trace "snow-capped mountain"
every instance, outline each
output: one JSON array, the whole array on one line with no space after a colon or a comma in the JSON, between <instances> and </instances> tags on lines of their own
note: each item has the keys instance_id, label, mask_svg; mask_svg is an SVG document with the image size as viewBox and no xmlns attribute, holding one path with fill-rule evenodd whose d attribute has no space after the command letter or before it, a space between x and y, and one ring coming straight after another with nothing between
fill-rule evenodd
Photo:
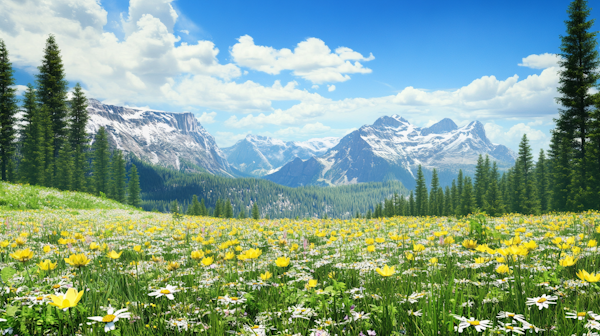
<instances>
[{"instance_id":1,"label":"snow-capped mountain","mask_svg":"<svg viewBox=\"0 0 600 336\"><path fill-rule=\"evenodd\" d=\"M296 159L263 178L288 186L315 185L333 185L392 180L399 180L409 189L414 187L417 167L422 164L426 177L430 182L432 169L437 168L441 185L447 185L456 175L460 168L468 174L472 174L480 153L489 155L491 160L497 161L500 167L508 167L515 163L516 154L503 145L493 144L487 139L483 125L477 120L459 128L452 120L447 118L427 128L417 128L399 115L381 117L372 125L366 125L342 138L338 144L328 150L321 157L313 157L307 160Z\"/></svg>"},{"instance_id":2,"label":"snow-capped mountain","mask_svg":"<svg viewBox=\"0 0 600 336\"><path fill-rule=\"evenodd\" d=\"M268 137L255 135L247 135L245 139L239 141L234 145L230 147L222 149L226 156L229 163L238 170L244 173L254 176L261 176L272 173L287 163L297 158L306 160L314 156L321 156L329 149L337 144L340 139L331 137L317 139L313 139L303 142L298 142L292 141L286 142Z\"/></svg>"},{"instance_id":3,"label":"snow-capped mountain","mask_svg":"<svg viewBox=\"0 0 600 336\"><path fill-rule=\"evenodd\" d=\"M158 111L139 108L133 108L103 104L96 99L88 99L88 105L89 121L86 127L87 133L96 134L100 127L104 126L108 133L108 138L111 148L117 148L127 153L131 152L140 158L148 160L153 163L178 169L185 167L200 171L204 170L213 174L228 176L233 176L231 168L224 154L217 145L213 137L202 126L191 112L178 113Z\"/></svg>"}]
</instances>

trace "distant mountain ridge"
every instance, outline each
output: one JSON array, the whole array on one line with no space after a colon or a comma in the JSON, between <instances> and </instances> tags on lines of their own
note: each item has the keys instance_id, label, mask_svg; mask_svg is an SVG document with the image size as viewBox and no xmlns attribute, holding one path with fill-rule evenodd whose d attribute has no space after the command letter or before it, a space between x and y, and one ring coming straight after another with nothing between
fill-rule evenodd
<instances>
[{"instance_id":1,"label":"distant mountain ridge","mask_svg":"<svg viewBox=\"0 0 600 336\"><path fill-rule=\"evenodd\" d=\"M253 176L258 177L274 172L287 163L297 158L306 160L314 156L319 156L323 154L330 148L334 146L339 142L339 138L332 137L316 139L312 139L302 142L291 141L287 142L269 137L256 135L248 135L242 140L238 141L235 145L223 149L229 163L239 171Z\"/></svg>"},{"instance_id":2,"label":"distant mountain ridge","mask_svg":"<svg viewBox=\"0 0 600 336\"><path fill-rule=\"evenodd\" d=\"M399 115L379 117L372 125L366 125L342 138L338 144L319 157L314 157L304 161L297 159L287 164L274 173L268 175L264 178L283 185L291 186L314 185L335 185L399 180L409 189L414 187L417 167L421 164L427 175L431 175L432 168L437 168L441 183L447 186L461 168L468 174L473 172L479 154L488 155L502 167L507 167L513 165L517 154L502 145L492 144L486 136L484 127L478 120L460 128L450 119L446 118L427 128L417 128Z\"/></svg>"},{"instance_id":3,"label":"distant mountain ridge","mask_svg":"<svg viewBox=\"0 0 600 336\"><path fill-rule=\"evenodd\" d=\"M154 164L175 168L179 170L184 169L198 170L207 172L217 175L233 177L234 173L227 160L225 155L217 145L214 139L201 125L194 115L190 112L178 113L126 107L104 104L94 99L88 99L88 111L90 118L86 127L87 133L96 134L100 127L104 126L109 134L108 139L112 148L116 148L128 153L132 153L141 159L145 159Z\"/></svg>"}]
</instances>

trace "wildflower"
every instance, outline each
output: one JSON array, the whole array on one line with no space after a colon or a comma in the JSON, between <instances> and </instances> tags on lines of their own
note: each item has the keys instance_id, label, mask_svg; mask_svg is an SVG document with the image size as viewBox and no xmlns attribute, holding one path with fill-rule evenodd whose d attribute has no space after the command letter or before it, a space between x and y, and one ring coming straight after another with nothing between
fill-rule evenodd
<instances>
[{"instance_id":1,"label":"wildflower","mask_svg":"<svg viewBox=\"0 0 600 336\"><path fill-rule=\"evenodd\" d=\"M500 325L498 329L502 331L504 331L508 333L524 334L524 332L523 328L514 326L512 326L510 322L508 323L504 323L500 321L497 322L500 324Z\"/></svg>"},{"instance_id":2,"label":"wildflower","mask_svg":"<svg viewBox=\"0 0 600 336\"><path fill-rule=\"evenodd\" d=\"M411 253L406 253L405 255L407 260L414 260L414 255Z\"/></svg>"},{"instance_id":3,"label":"wildflower","mask_svg":"<svg viewBox=\"0 0 600 336\"><path fill-rule=\"evenodd\" d=\"M595 273L591 273L591 274L584 270L580 270L577 274L578 277L582 280L588 282L596 282L600 281L600 273L594 274Z\"/></svg>"},{"instance_id":4,"label":"wildflower","mask_svg":"<svg viewBox=\"0 0 600 336\"><path fill-rule=\"evenodd\" d=\"M462 242L462 246L468 249L475 249L477 246L477 242L476 242L472 240L465 240Z\"/></svg>"},{"instance_id":5,"label":"wildflower","mask_svg":"<svg viewBox=\"0 0 600 336\"><path fill-rule=\"evenodd\" d=\"M317 281L316 279L312 279L308 281L307 287L309 288L313 288L317 286Z\"/></svg>"},{"instance_id":6,"label":"wildflower","mask_svg":"<svg viewBox=\"0 0 600 336\"><path fill-rule=\"evenodd\" d=\"M135 245L133 249L135 252L140 252L142 248L141 245Z\"/></svg>"},{"instance_id":7,"label":"wildflower","mask_svg":"<svg viewBox=\"0 0 600 336\"><path fill-rule=\"evenodd\" d=\"M423 315L421 311L421 310L414 311L412 310L408 310L408 312L407 312L409 316L414 316L421 317Z\"/></svg>"},{"instance_id":8,"label":"wildflower","mask_svg":"<svg viewBox=\"0 0 600 336\"><path fill-rule=\"evenodd\" d=\"M290 258L289 258L282 256L283 257L279 257L275 262L278 267L287 267L290 263Z\"/></svg>"},{"instance_id":9,"label":"wildflower","mask_svg":"<svg viewBox=\"0 0 600 336\"><path fill-rule=\"evenodd\" d=\"M122 251L118 253L116 251L112 250L111 249L111 253L110 251L107 256L112 259L119 259L122 253Z\"/></svg>"},{"instance_id":10,"label":"wildflower","mask_svg":"<svg viewBox=\"0 0 600 336\"><path fill-rule=\"evenodd\" d=\"M68 264L72 266L80 268L80 267L85 266L91 261L85 254L74 254L76 255L72 255L68 258L64 258L64 261Z\"/></svg>"},{"instance_id":11,"label":"wildflower","mask_svg":"<svg viewBox=\"0 0 600 336\"><path fill-rule=\"evenodd\" d=\"M497 318L500 319L507 318L511 318L513 319L521 322L525 322L525 317L521 314L516 314L514 313L501 311L501 312L498 313Z\"/></svg>"},{"instance_id":12,"label":"wildflower","mask_svg":"<svg viewBox=\"0 0 600 336\"><path fill-rule=\"evenodd\" d=\"M272 273L268 271L267 272L260 274L260 278L265 281L271 278L272 277Z\"/></svg>"},{"instance_id":13,"label":"wildflower","mask_svg":"<svg viewBox=\"0 0 600 336\"><path fill-rule=\"evenodd\" d=\"M166 267L166 268L168 271L172 271L176 270L181 267L180 266L179 263L175 262L169 262L169 263Z\"/></svg>"},{"instance_id":14,"label":"wildflower","mask_svg":"<svg viewBox=\"0 0 600 336\"><path fill-rule=\"evenodd\" d=\"M74 288L69 288L65 294L59 295L50 295L50 299L54 302L50 302L49 304L54 306L65 311L69 308L74 307L77 305L84 293L83 290L79 292Z\"/></svg>"},{"instance_id":15,"label":"wildflower","mask_svg":"<svg viewBox=\"0 0 600 336\"><path fill-rule=\"evenodd\" d=\"M201 264L205 266L209 266L214 262L214 258L212 257L206 257L201 260Z\"/></svg>"},{"instance_id":16,"label":"wildflower","mask_svg":"<svg viewBox=\"0 0 600 336\"><path fill-rule=\"evenodd\" d=\"M234 252L230 251L226 253L224 257L225 260L230 260L234 258L235 254Z\"/></svg>"},{"instance_id":17,"label":"wildflower","mask_svg":"<svg viewBox=\"0 0 600 336\"><path fill-rule=\"evenodd\" d=\"M591 311L587 312L567 312L565 317L570 319L585 320L586 316L591 313L591 315L593 315L595 314Z\"/></svg>"},{"instance_id":18,"label":"wildflower","mask_svg":"<svg viewBox=\"0 0 600 336\"><path fill-rule=\"evenodd\" d=\"M556 302L552 302L558 299L558 297L556 296L549 296L545 294L544 293L541 297L527 298L527 299L526 305L534 305L538 306L539 310L541 310L544 308L548 308L550 303L551 304L556 304Z\"/></svg>"},{"instance_id":19,"label":"wildflower","mask_svg":"<svg viewBox=\"0 0 600 336\"><path fill-rule=\"evenodd\" d=\"M510 269L507 265L503 264L501 264L496 268L496 272L500 274L510 273Z\"/></svg>"},{"instance_id":20,"label":"wildflower","mask_svg":"<svg viewBox=\"0 0 600 336\"><path fill-rule=\"evenodd\" d=\"M597 241L594 239L590 240L589 240L587 244L587 247L596 247L597 245Z\"/></svg>"},{"instance_id":21,"label":"wildflower","mask_svg":"<svg viewBox=\"0 0 600 336\"><path fill-rule=\"evenodd\" d=\"M198 260L204 257L204 252L202 251L192 251L191 254L191 258L195 260Z\"/></svg>"},{"instance_id":22,"label":"wildflower","mask_svg":"<svg viewBox=\"0 0 600 336\"><path fill-rule=\"evenodd\" d=\"M15 239L15 243L19 246L25 245L26 243L26 239L22 237L18 237Z\"/></svg>"},{"instance_id":23,"label":"wildflower","mask_svg":"<svg viewBox=\"0 0 600 336\"><path fill-rule=\"evenodd\" d=\"M416 252L421 252L425 250L425 249L424 245L420 244L415 244L417 245L413 245L413 250Z\"/></svg>"},{"instance_id":24,"label":"wildflower","mask_svg":"<svg viewBox=\"0 0 600 336\"><path fill-rule=\"evenodd\" d=\"M100 248L100 247L96 242L92 242L89 246L90 250L95 250Z\"/></svg>"},{"instance_id":25,"label":"wildflower","mask_svg":"<svg viewBox=\"0 0 600 336\"><path fill-rule=\"evenodd\" d=\"M177 287L169 285L168 285L164 288L162 288L148 294L149 296L153 296L157 298L161 297L162 296L166 296L169 300L173 300L174 298L173 292L174 293L178 292Z\"/></svg>"},{"instance_id":26,"label":"wildflower","mask_svg":"<svg viewBox=\"0 0 600 336\"><path fill-rule=\"evenodd\" d=\"M367 251L370 252L374 252L376 249L374 245L370 245L368 246L367 247Z\"/></svg>"},{"instance_id":27,"label":"wildflower","mask_svg":"<svg viewBox=\"0 0 600 336\"><path fill-rule=\"evenodd\" d=\"M102 322L106 323L104 327L104 332L108 332L115 329L115 323L120 319L128 319L131 317L131 313L127 312L127 308L120 309L115 311L113 307L109 305L107 311L107 315L103 316L88 317L88 319L99 322Z\"/></svg>"},{"instance_id":28,"label":"wildflower","mask_svg":"<svg viewBox=\"0 0 600 336\"><path fill-rule=\"evenodd\" d=\"M429 260L430 264L435 265L438 263L438 258L436 257L434 257Z\"/></svg>"},{"instance_id":29,"label":"wildflower","mask_svg":"<svg viewBox=\"0 0 600 336\"><path fill-rule=\"evenodd\" d=\"M16 260L21 262L25 262L33 258L34 254L29 248L22 250L18 250L13 253L10 254L11 257Z\"/></svg>"},{"instance_id":30,"label":"wildflower","mask_svg":"<svg viewBox=\"0 0 600 336\"><path fill-rule=\"evenodd\" d=\"M573 266L576 262L576 260L571 256L567 256L563 259L559 260L559 264L564 267Z\"/></svg>"},{"instance_id":31,"label":"wildflower","mask_svg":"<svg viewBox=\"0 0 600 336\"><path fill-rule=\"evenodd\" d=\"M383 269L383 271L381 268L377 268L376 270L381 276L386 277L393 275L395 272L395 266L392 266L391 268L386 265L385 265Z\"/></svg>"},{"instance_id":32,"label":"wildflower","mask_svg":"<svg viewBox=\"0 0 600 336\"><path fill-rule=\"evenodd\" d=\"M491 325L489 320L476 320L473 318L466 319L468 318L464 317L458 315L454 315L454 317L460 321L459 325L454 327L454 330L460 332L458 333L462 333L466 328L472 326L475 328L477 332L481 332L486 330L487 328L491 328Z\"/></svg>"},{"instance_id":33,"label":"wildflower","mask_svg":"<svg viewBox=\"0 0 600 336\"><path fill-rule=\"evenodd\" d=\"M53 263L49 260L47 259L44 261L39 263L38 266L40 269L46 271L53 270L57 267L57 263Z\"/></svg>"},{"instance_id":34,"label":"wildflower","mask_svg":"<svg viewBox=\"0 0 600 336\"><path fill-rule=\"evenodd\" d=\"M51 247L49 245L45 245L43 248L44 253L49 253L51 251Z\"/></svg>"},{"instance_id":35,"label":"wildflower","mask_svg":"<svg viewBox=\"0 0 600 336\"><path fill-rule=\"evenodd\" d=\"M486 259L482 257L478 257L480 258L476 258L475 261L476 264L481 264L486 262Z\"/></svg>"}]
</instances>

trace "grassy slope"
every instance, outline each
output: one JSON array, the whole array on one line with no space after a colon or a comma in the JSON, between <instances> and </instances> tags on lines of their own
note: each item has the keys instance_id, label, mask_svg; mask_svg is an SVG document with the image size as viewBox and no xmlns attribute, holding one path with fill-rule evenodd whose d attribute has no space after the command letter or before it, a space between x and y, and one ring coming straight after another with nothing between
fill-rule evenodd
<instances>
[{"instance_id":1,"label":"grassy slope","mask_svg":"<svg viewBox=\"0 0 600 336\"><path fill-rule=\"evenodd\" d=\"M134 209L133 207L111 200L94 196L89 194L80 192L60 191L56 189L43 187L0 182L0 209L5 210L49 209Z\"/></svg>"}]
</instances>

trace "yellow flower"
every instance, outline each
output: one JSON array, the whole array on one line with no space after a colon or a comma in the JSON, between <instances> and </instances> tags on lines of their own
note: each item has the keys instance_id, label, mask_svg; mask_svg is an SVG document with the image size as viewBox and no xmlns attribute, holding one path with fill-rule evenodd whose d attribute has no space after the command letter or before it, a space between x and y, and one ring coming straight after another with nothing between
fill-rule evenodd
<instances>
[{"instance_id":1,"label":"yellow flower","mask_svg":"<svg viewBox=\"0 0 600 336\"><path fill-rule=\"evenodd\" d=\"M258 258L262 253L262 250L261 250L257 248L255 249L250 249L246 251L243 253L246 260L247 259L254 259Z\"/></svg>"},{"instance_id":2,"label":"yellow flower","mask_svg":"<svg viewBox=\"0 0 600 336\"><path fill-rule=\"evenodd\" d=\"M385 242L385 238L378 237L379 238L377 238L374 240L378 243L382 243Z\"/></svg>"},{"instance_id":3,"label":"yellow flower","mask_svg":"<svg viewBox=\"0 0 600 336\"><path fill-rule=\"evenodd\" d=\"M279 257L275 262L278 267L287 267L290 263L290 258L289 258L282 256L283 257Z\"/></svg>"},{"instance_id":4,"label":"yellow flower","mask_svg":"<svg viewBox=\"0 0 600 336\"><path fill-rule=\"evenodd\" d=\"M587 247L596 247L597 245L597 241L593 239L589 241L588 240Z\"/></svg>"},{"instance_id":5,"label":"yellow flower","mask_svg":"<svg viewBox=\"0 0 600 336\"><path fill-rule=\"evenodd\" d=\"M375 241L373 238L367 238L365 241L366 244L369 245L373 245Z\"/></svg>"},{"instance_id":6,"label":"yellow flower","mask_svg":"<svg viewBox=\"0 0 600 336\"><path fill-rule=\"evenodd\" d=\"M370 245L368 246L367 247L367 251L370 252L374 252L376 250L374 245Z\"/></svg>"},{"instance_id":7,"label":"yellow flower","mask_svg":"<svg viewBox=\"0 0 600 336\"><path fill-rule=\"evenodd\" d=\"M180 267L179 263L175 262L169 262L169 263L166 268L169 271L173 271L179 268Z\"/></svg>"},{"instance_id":8,"label":"yellow flower","mask_svg":"<svg viewBox=\"0 0 600 336\"><path fill-rule=\"evenodd\" d=\"M500 274L510 273L510 269L507 265L503 264L501 264L496 268L496 272Z\"/></svg>"},{"instance_id":9,"label":"yellow flower","mask_svg":"<svg viewBox=\"0 0 600 336\"><path fill-rule=\"evenodd\" d=\"M122 253L122 251L118 253L116 251L112 250L111 249L111 253L110 251L107 256L112 259L119 259Z\"/></svg>"},{"instance_id":10,"label":"yellow flower","mask_svg":"<svg viewBox=\"0 0 600 336\"><path fill-rule=\"evenodd\" d=\"M64 258L64 261L68 264L75 267L79 267L86 266L91 260L87 258L88 257L84 254L76 254L72 255L68 258Z\"/></svg>"},{"instance_id":11,"label":"yellow flower","mask_svg":"<svg viewBox=\"0 0 600 336\"><path fill-rule=\"evenodd\" d=\"M135 245L133 249L135 252L140 252L142 248L141 249L141 245Z\"/></svg>"},{"instance_id":12,"label":"yellow flower","mask_svg":"<svg viewBox=\"0 0 600 336\"><path fill-rule=\"evenodd\" d=\"M230 251L231 252L227 252L224 257L225 260L229 260L234 258L235 256L234 252Z\"/></svg>"},{"instance_id":13,"label":"yellow flower","mask_svg":"<svg viewBox=\"0 0 600 336\"><path fill-rule=\"evenodd\" d=\"M272 276L272 272L271 274L268 270L267 272L260 274L260 278L265 281L271 278Z\"/></svg>"},{"instance_id":14,"label":"yellow flower","mask_svg":"<svg viewBox=\"0 0 600 336\"><path fill-rule=\"evenodd\" d=\"M202 259L201 262L204 266L210 266L214 261L213 257L206 257Z\"/></svg>"},{"instance_id":15,"label":"yellow flower","mask_svg":"<svg viewBox=\"0 0 600 336\"><path fill-rule=\"evenodd\" d=\"M328 277L331 279L334 279L336 275L337 274L333 271L328 273Z\"/></svg>"},{"instance_id":16,"label":"yellow flower","mask_svg":"<svg viewBox=\"0 0 600 336\"><path fill-rule=\"evenodd\" d=\"M462 242L462 246L468 249L475 249L477 247L477 243L475 241L471 240L465 240Z\"/></svg>"},{"instance_id":17,"label":"yellow flower","mask_svg":"<svg viewBox=\"0 0 600 336\"><path fill-rule=\"evenodd\" d=\"M437 237L443 236L448 234L448 231L440 231L438 232L434 232L434 235Z\"/></svg>"},{"instance_id":18,"label":"yellow flower","mask_svg":"<svg viewBox=\"0 0 600 336\"><path fill-rule=\"evenodd\" d=\"M395 266L392 266L391 268L386 265L385 265L383 269L379 268L376 269L377 273L379 273L381 276L386 277L393 275L395 272Z\"/></svg>"},{"instance_id":19,"label":"yellow flower","mask_svg":"<svg viewBox=\"0 0 600 336\"><path fill-rule=\"evenodd\" d=\"M588 282L596 282L600 281L600 273L594 274L595 273L591 273L591 274L584 270L580 270L577 274L577 275L580 279L585 281Z\"/></svg>"},{"instance_id":20,"label":"yellow flower","mask_svg":"<svg viewBox=\"0 0 600 336\"><path fill-rule=\"evenodd\" d=\"M23 250L18 250L11 254L10 255L12 258L16 260L21 262L25 262L33 258L34 254L28 247L27 249Z\"/></svg>"},{"instance_id":21,"label":"yellow flower","mask_svg":"<svg viewBox=\"0 0 600 336\"><path fill-rule=\"evenodd\" d=\"M67 310L68 308L75 307L80 300L84 293L83 290L79 292L74 288L69 288L65 294L61 296L54 295L50 295L50 297L53 302L48 303L60 309Z\"/></svg>"},{"instance_id":22,"label":"yellow flower","mask_svg":"<svg viewBox=\"0 0 600 336\"><path fill-rule=\"evenodd\" d=\"M535 241L532 240L522 245L524 246L524 247L530 250L532 250L536 248L537 248L538 245L537 245Z\"/></svg>"},{"instance_id":23,"label":"yellow flower","mask_svg":"<svg viewBox=\"0 0 600 336\"><path fill-rule=\"evenodd\" d=\"M417 245L413 245L413 250L416 252L421 252L425 250L425 246L421 244L415 244Z\"/></svg>"},{"instance_id":24,"label":"yellow flower","mask_svg":"<svg viewBox=\"0 0 600 336\"><path fill-rule=\"evenodd\" d=\"M411 253L406 253L406 255L405 255L407 260L414 260L414 255Z\"/></svg>"},{"instance_id":25,"label":"yellow flower","mask_svg":"<svg viewBox=\"0 0 600 336\"><path fill-rule=\"evenodd\" d=\"M26 244L26 239L22 237L18 237L15 239L15 243L20 246L21 246L25 244Z\"/></svg>"},{"instance_id":26,"label":"yellow flower","mask_svg":"<svg viewBox=\"0 0 600 336\"><path fill-rule=\"evenodd\" d=\"M55 269L57 267L57 263L53 263L49 260L47 259L44 261L39 263L38 266L41 270L47 271Z\"/></svg>"},{"instance_id":27,"label":"yellow flower","mask_svg":"<svg viewBox=\"0 0 600 336\"><path fill-rule=\"evenodd\" d=\"M572 256L566 256L565 258L560 260L559 263L561 266L566 267L574 265L576 262Z\"/></svg>"},{"instance_id":28,"label":"yellow flower","mask_svg":"<svg viewBox=\"0 0 600 336\"><path fill-rule=\"evenodd\" d=\"M486 262L486 259L482 257L478 257L480 258L476 258L475 261L476 264L481 264Z\"/></svg>"},{"instance_id":29,"label":"yellow flower","mask_svg":"<svg viewBox=\"0 0 600 336\"><path fill-rule=\"evenodd\" d=\"M0 242L0 247L4 248L8 246L10 243L8 241L4 240L5 241Z\"/></svg>"},{"instance_id":30,"label":"yellow flower","mask_svg":"<svg viewBox=\"0 0 600 336\"><path fill-rule=\"evenodd\" d=\"M438 263L438 258L436 257L432 258L429 260L430 263L434 265Z\"/></svg>"},{"instance_id":31,"label":"yellow flower","mask_svg":"<svg viewBox=\"0 0 600 336\"><path fill-rule=\"evenodd\" d=\"M309 288L313 288L317 286L317 281L316 279L312 279L308 281L307 287Z\"/></svg>"},{"instance_id":32,"label":"yellow flower","mask_svg":"<svg viewBox=\"0 0 600 336\"><path fill-rule=\"evenodd\" d=\"M192 251L191 254L191 258L195 260L198 260L204 257L204 252L202 251Z\"/></svg>"},{"instance_id":33,"label":"yellow flower","mask_svg":"<svg viewBox=\"0 0 600 336\"><path fill-rule=\"evenodd\" d=\"M95 250L100 248L100 247L96 242L92 242L89 246L90 250Z\"/></svg>"},{"instance_id":34,"label":"yellow flower","mask_svg":"<svg viewBox=\"0 0 600 336\"><path fill-rule=\"evenodd\" d=\"M447 236L449 237L444 238L443 245L452 245L455 241L453 237L451 236Z\"/></svg>"},{"instance_id":35,"label":"yellow flower","mask_svg":"<svg viewBox=\"0 0 600 336\"><path fill-rule=\"evenodd\" d=\"M51 247L49 245L45 245L43 248L44 253L49 253L51 251Z\"/></svg>"}]
</instances>

